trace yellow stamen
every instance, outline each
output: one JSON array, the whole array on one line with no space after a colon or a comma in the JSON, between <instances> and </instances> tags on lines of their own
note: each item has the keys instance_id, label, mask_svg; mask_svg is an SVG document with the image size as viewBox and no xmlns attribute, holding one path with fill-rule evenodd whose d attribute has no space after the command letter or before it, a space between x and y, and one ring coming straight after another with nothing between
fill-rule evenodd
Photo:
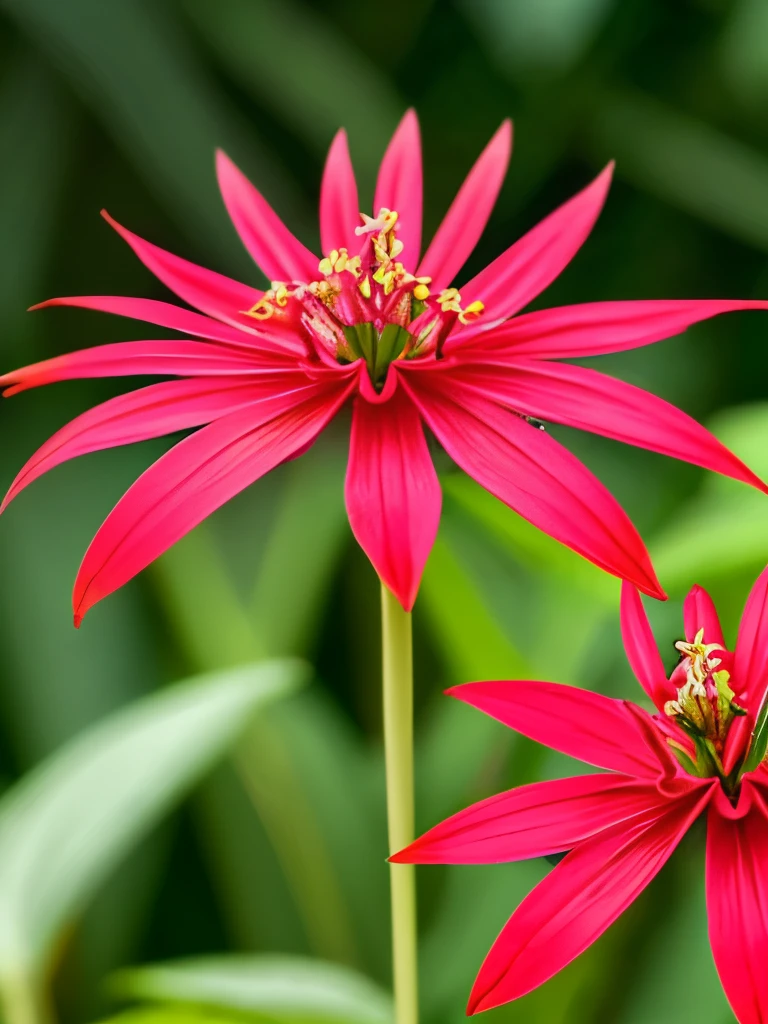
<instances>
[{"instance_id":1,"label":"yellow stamen","mask_svg":"<svg viewBox=\"0 0 768 1024\"><path fill-rule=\"evenodd\" d=\"M477 317L481 315L484 310L484 302L477 300L468 305L459 315L459 321L464 324L466 324Z\"/></svg>"},{"instance_id":2,"label":"yellow stamen","mask_svg":"<svg viewBox=\"0 0 768 1024\"><path fill-rule=\"evenodd\" d=\"M461 323L466 324L481 314L484 309L484 305L481 301L476 300L471 303L464 309L461 305L461 295L457 288L449 288L443 290L438 297L437 300L443 312L454 312L458 313L458 318Z\"/></svg>"},{"instance_id":3,"label":"yellow stamen","mask_svg":"<svg viewBox=\"0 0 768 1024\"><path fill-rule=\"evenodd\" d=\"M259 320L269 319L275 312L275 306L282 308L286 306L293 292L286 283L273 281L269 290L265 292L259 301L247 311L241 311L243 315L249 316Z\"/></svg>"},{"instance_id":4,"label":"yellow stamen","mask_svg":"<svg viewBox=\"0 0 768 1024\"><path fill-rule=\"evenodd\" d=\"M370 279L366 274L366 277L360 282L358 286L360 291L364 298L370 299L371 295L371 290Z\"/></svg>"},{"instance_id":5,"label":"yellow stamen","mask_svg":"<svg viewBox=\"0 0 768 1024\"><path fill-rule=\"evenodd\" d=\"M419 301L423 301L427 299L430 293L430 291L426 284L420 283L414 288L413 293L414 297Z\"/></svg>"},{"instance_id":6,"label":"yellow stamen","mask_svg":"<svg viewBox=\"0 0 768 1024\"><path fill-rule=\"evenodd\" d=\"M265 294L250 310L245 311L241 311L243 315L249 316L259 320L265 320L270 318L274 312L274 307L272 303Z\"/></svg>"},{"instance_id":7,"label":"yellow stamen","mask_svg":"<svg viewBox=\"0 0 768 1024\"><path fill-rule=\"evenodd\" d=\"M318 268L320 272L327 276L333 273L340 273L345 270L353 274L353 276L358 277L361 271L361 262L359 256L350 257L347 248L333 249L329 255L322 259L319 263Z\"/></svg>"},{"instance_id":8,"label":"yellow stamen","mask_svg":"<svg viewBox=\"0 0 768 1024\"><path fill-rule=\"evenodd\" d=\"M355 229L355 233L359 236L376 232L389 233L394 228L398 218L398 212L385 208L380 208L377 218L372 218L361 211L360 215L363 220L363 224Z\"/></svg>"}]
</instances>

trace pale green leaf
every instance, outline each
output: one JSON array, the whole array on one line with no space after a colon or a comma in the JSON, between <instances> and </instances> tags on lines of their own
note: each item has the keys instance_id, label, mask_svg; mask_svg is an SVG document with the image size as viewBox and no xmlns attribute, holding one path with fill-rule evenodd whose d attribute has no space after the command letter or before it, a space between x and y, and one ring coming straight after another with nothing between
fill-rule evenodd
<instances>
[{"instance_id":1,"label":"pale green leaf","mask_svg":"<svg viewBox=\"0 0 768 1024\"><path fill-rule=\"evenodd\" d=\"M5 794L0 806L0 980L41 970L63 927L74 917L131 846L153 826L240 733L260 704L295 687L306 671L299 662L277 661L201 678L175 686L123 709L70 742Z\"/></svg>"},{"instance_id":2,"label":"pale green leaf","mask_svg":"<svg viewBox=\"0 0 768 1024\"><path fill-rule=\"evenodd\" d=\"M202 958L129 970L117 976L114 987L120 994L139 999L202 1006L215 1011L232 1011L262 1015L271 1021L293 1024L390 1024L393 1018L390 998L367 978L337 964L280 955L240 956Z\"/></svg>"}]
</instances>

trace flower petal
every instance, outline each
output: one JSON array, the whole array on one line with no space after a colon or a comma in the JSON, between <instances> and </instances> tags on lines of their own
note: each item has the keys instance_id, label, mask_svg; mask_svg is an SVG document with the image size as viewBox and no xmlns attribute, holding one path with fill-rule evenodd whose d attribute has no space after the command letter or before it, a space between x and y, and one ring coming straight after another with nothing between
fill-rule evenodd
<instances>
[{"instance_id":1,"label":"flower petal","mask_svg":"<svg viewBox=\"0 0 768 1024\"><path fill-rule=\"evenodd\" d=\"M660 800L656 785L640 782L627 775L595 774L529 784L485 799L452 816L426 833L404 850L389 859L395 863L440 864L485 864L509 862L570 850L584 840L620 821L625 822Z\"/></svg>"},{"instance_id":2,"label":"flower petal","mask_svg":"<svg viewBox=\"0 0 768 1024\"><path fill-rule=\"evenodd\" d=\"M178 296L202 312L232 326L249 330L253 328L254 320L243 314L254 306L264 293L256 289L174 255L134 234L114 220L106 211L102 211L102 216L121 236L129 244L143 264L161 281Z\"/></svg>"},{"instance_id":3,"label":"flower petal","mask_svg":"<svg viewBox=\"0 0 768 1024\"><path fill-rule=\"evenodd\" d=\"M733 684L737 689L736 697L747 710L747 715L735 719L730 730L724 756L725 771L731 771L745 749L768 694L768 567L757 578L748 597L741 620L734 653L733 672Z\"/></svg>"},{"instance_id":4,"label":"flower petal","mask_svg":"<svg viewBox=\"0 0 768 1024\"><path fill-rule=\"evenodd\" d=\"M768 310L768 300L695 299L691 300L653 300L593 302L540 310L517 317L483 336L482 345L509 348L516 355L540 358L571 358L605 354L639 347L681 334L693 324L727 312L756 309Z\"/></svg>"},{"instance_id":5,"label":"flower petal","mask_svg":"<svg viewBox=\"0 0 768 1024\"><path fill-rule=\"evenodd\" d=\"M609 572L636 584L643 592L655 597L664 597L643 542L628 517L608 491L582 463L545 432L536 429L520 417L479 396L452 371L439 374L418 371L401 374L425 421L457 464L484 487L533 524Z\"/></svg>"},{"instance_id":6,"label":"flower petal","mask_svg":"<svg viewBox=\"0 0 768 1024\"><path fill-rule=\"evenodd\" d=\"M707 644L716 643L725 649L725 642L718 614L713 601L711 597L705 589L698 585L694 585L686 597L683 607L685 635L688 642L693 642L699 630L704 629L703 643Z\"/></svg>"},{"instance_id":7,"label":"flower petal","mask_svg":"<svg viewBox=\"0 0 768 1024\"><path fill-rule=\"evenodd\" d=\"M681 410L649 392L591 369L570 364L518 359L481 360L457 367L457 373L483 395L509 406L517 412L593 432L697 465L736 479L768 493L768 486L706 429Z\"/></svg>"},{"instance_id":8,"label":"flower petal","mask_svg":"<svg viewBox=\"0 0 768 1024\"><path fill-rule=\"evenodd\" d=\"M426 275L432 277L432 291L438 291L448 286L471 254L485 228L505 177L511 153L512 137L512 121L505 120L471 169L439 227L417 271L418 276Z\"/></svg>"},{"instance_id":9,"label":"flower petal","mask_svg":"<svg viewBox=\"0 0 768 1024\"><path fill-rule=\"evenodd\" d=\"M673 697L665 669L639 593L635 587L625 581L622 585L621 600L621 629L626 654L631 667L638 681L658 709L662 712L665 701Z\"/></svg>"},{"instance_id":10,"label":"flower petal","mask_svg":"<svg viewBox=\"0 0 768 1024\"><path fill-rule=\"evenodd\" d=\"M355 234L355 228L361 223L357 186L349 152L346 132L342 129L336 135L329 150L321 185L320 198L320 226L321 244L324 255L344 246L352 254L359 249L360 243Z\"/></svg>"},{"instance_id":11,"label":"flower petal","mask_svg":"<svg viewBox=\"0 0 768 1024\"><path fill-rule=\"evenodd\" d=\"M0 508L0 513L30 483L59 464L83 454L153 438L208 423L263 398L277 389L277 382L271 377L260 382L238 380L229 382L216 378L202 378L161 382L118 396L91 409L74 419L49 438L28 461L14 480ZM296 387L301 378L295 371L282 385L285 390Z\"/></svg>"},{"instance_id":12,"label":"flower petal","mask_svg":"<svg viewBox=\"0 0 768 1024\"><path fill-rule=\"evenodd\" d=\"M750 810L742 818L725 817L713 804L708 817L706 872L707 901L710 940L717 970L727 998L740 1024L761 1024L768 1019L768 893L768 821L762 801L756 795ZM750 785L748 778L741 785Z\"/></svg>"},{"instance_id":13,"label":"flower petal","mask_svg":"<svg viewBox=\"0 0 768 1024\"><path fill-rule=\"evenodd\" d=\"M650 741L657 731L649 715L636 706L576 687L551 682L513 680L474 682L451 688L447 693L480 710L530 739L597 767L623 773L640 779L656 779L671 768L674 758L662 742L660 746Z\"/></svg>"},{"instance_id":14,"label":"flower petal","mask_svg":"<svg viewBox=\"0 0 768 1024\"><path fill-rule=\"evenodd\" d=\"M0 376L0 387L7 388L3 393L7 396L32 388L64 380L137 375L191 376L232 375L256 375L285 372L285 364L278 361L271 363L256 362L248 352L206 342L186 340L119 342L71 352L12 371Z\"/></svg>"},{"instance_id":15,"label":"flower petal","mask_svg":"<svg viewBox=\"0 0 768 1024\"><path fill-rule=\"evenodd\" d=\"M768 684L768 567L760 575L753 586L747 600L741 620L734 655L734 679L745 688L749 710L756 715L763 702Z\"/></svg>"},{"instance_id":16,"label":"flower petal","mask_svg":"<svg viewBox=\"0 0 768 1024\"><path fill-rule=\"evenodd\" d=\"M284 460L308 446L336 412L354 385L315 385L269 398L216 421L182 440L144 472L119 501L96 534L83 559L74 587L73 602L76 626L91 606L132 578L222 504Z\"/></svg>"},{"instance_id":17,"label":"flower petal","mask_svg":"<svg viewBox=\"0 0 768 1024\"><path fill-rule=\"evenodd\" d=\"M468 1012L472 1014L496 1007L524 995L549 979L588 947L620 916L662 868L710 795L706 788L676 800L653 804L629 822L621 822L579 845L527 896L505 926L482 965L469 1000Z\"/></svg>"},{"instance_id":18,"label":"flower petal","mask_svg":"<svg viewBox=\"0 0 768 1024\"><path fill-rule=\"evenodd\" d=\"M33 306L31 311L56 306L79 307L113 314L147 322L197 337L250 349L260 348L269 354L277 356L282 355L273 340L255 328L231 327L219 321L173 304L151 299L117 296L72 296L49 299Z\"/></svg>"},{"instance_id":19,"label":"flower petal","mask_svg":"<svg viewBox=\"0 0 768 1024\"><path fill-rule=\"evenodd\" d=\"M404 247L402 260L406 266L414 266L418 262L421 246L423 192L421 148L419 125L415 111L410 109L405 114L394 134L381 163L376 186L373 212L375 217L382 207L398 212L397 234Z\"/></svg>"},{"instance_id":20,"label":"flower petal","mask_svg":"<svg viewBox=\"0 0 768 1024\"><path fill-rule=\"evenodd\" d=\"M536 297L556 278L573 258L590 233L604 203L611 180L613 165L609 164L591 184L548 216L460 289L463 306L479 300L485 304L484 314L471 327L460 330L456 337L468 338L490 328L499 320L512 316Z\"/></svg>"},{"instance_id":21,"label":"flower petal","mask_svg":"<svg viewBox=\"0 0 768 1024\"><path fill-rule=\"evenodd\" d=\"M253 259L270 281L307 283L318 278L318 259L290 231L259 192L222 150L216 150L216 169L220 190L229 215L242 242Z\"/></svg>"},{"instance_id":22,"label":"flower petal","mask_svg":"<svg viewBox=\"0 0 768 1024\"><path fill-rule=\"evenodd\" d=\"M353 533L383 581L395 595L406 610L411 610L415 601L423 569L437 533L441 507L441 491L417 410L402 388L398 389L386 403L374 404L358 396L354 406L349 460L345 489L346 504Z\"/></svg>"}]
</instances>

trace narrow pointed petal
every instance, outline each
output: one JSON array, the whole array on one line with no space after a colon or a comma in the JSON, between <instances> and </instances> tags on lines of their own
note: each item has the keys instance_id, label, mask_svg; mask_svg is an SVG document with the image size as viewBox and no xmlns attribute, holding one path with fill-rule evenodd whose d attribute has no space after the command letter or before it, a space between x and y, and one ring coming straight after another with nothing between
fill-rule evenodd
<instances>
[{"instance_id":1,"label":"narrow pointed petal","mask_svg":"<svg viewBox=\"0 0 768 1024\"><path fill-rule=\"evenodd\" d=\"M639 593L636 588L627 582L623 582L621 596L621 629L626 654L631 667L638 681L658 709L662 712L665 701L673 697L668 678Z\"/></svg>"},{"instance_id":2,"label":"narrow pointed petal","mask_svg":"<svg viewBox=\"0 0 768 1024\"><path fill-rule=\"evenodd\" d=\"M0 508L0 513L25 488L36 479L56 466L79 455L140 441L203 425L255 402L276 391L277 383L271 376L267 382L229 382L216 378L203 378L162 382L116 397L89 410L77 417L49 438L24 466L13 482ZM297 386L300 376L294 372L282 386L286 389Z\"/></svg>"},{"instance_id":3,"label":"narrow pointed petal","mask_svg":"<svg viewBox=\"0 0 768 1024\"><path fill-rule=\"evenodd\" d=\"M466 387L454 372L442 374L439 381L430 382L426 373L416 371L401 374L425 420L453 460L480 484L530 522L607 571L636 585L645 593L658 598L664 596L643 543L623 509L587 468L549 435Z\"/></svg>"},{"instance_id":4,"label":"narrow pointed petal","mask_svg":"<svg viewBox=\"0 0 768 1024\"><path fill-rule=\"evenodd\" d=\"M407 111L400 123L388 147L381 164L376 185L373 212L375 216L382 207L397 211L399 215L397 227L398 238L404 245L402 260L405 264L412 266L418 262L421 246L423 190L420 130L416 113L412 109Z\"/></svg>"},{"instance_id":5,"label":"narrow pointed petal","mask_svg":"<svg viewBox=\"0 0 768 1024\"><path fill-rule=\"evenodd\" d=\"M502 930L482 966L470 996L468 1012L472 1014L496 1007L522 996L548 980L592 944L640 894L662 868L705 803L710 790L704 789L668 803L666 812L656 803L630 821L619 823L578 846L527 896Z\"/></svg>"},{"instance_id":6,"label":"narrow pointed petal","mask_svg":"<svg viewBox=\"0 0 768 1024\"><path fill-rule=\"evenodd\" d=\"M37 310L49 307L62 306L84 308L139 320L201 338L250 349L258 349L278 357L281 353L275 342L267 334L246 326L231 327L219 321L173 304L151 299L117 296L72 296L49 299L34 306L30 310Z\"/></svg>"},{"instance_id":7,"label":"narrow pointed petal","mask_svg":"<svg viewBox=\"0 0 768 1024\"><path fill-rule=\"evenodd\" d=\"M649 715L634 705L576 687L541 681L514 680L474 682L451 688L449 694L492 717L525 736L586 763L641 779L656 779L675 762L664 742L659 745L651 741L657 731Z\"/></svg>"},{"instance_id":8,"label":"narrow pointed petal","mask_svg":"<svg viewBox=\"0 0 768 1024\"><path fill-rule=\"evenodd\" d=\"M516 355L540 358L571 358L605 354L639 347L679 335L691 325L724 313L746 310L768 310L768 300L651 300L594 302L546 309L525 314L483 335L482 345L507 348Z\"/></svg>"},{"instance_id":9,"label":"narrow pointed petal","mask_svg":"<svg viewBox=\"0 0 768 1024\"><path fill-rule=\"evenodd\" d=\"M508 318L532 301L559 275L579 250L591 231L604 203L611 180L613 165L609 164L591 184L556 210L520 239L476 276L461 287L462 302L465 306L477 300L484 302L485 309L481 318L467 330L467 337L481 332L500 320ZM463 330L456 336L465 336Z\"/></svg>"},{"instance_id":10,"label":"narrow pointed petal","mask_svg":"<svg viewBox=\"0 0 768 1024\"><path fill-rule=\"evenodd\" d=\"M685 635L688 642L693 642L699 630L704 629L703 642L707 644L716 643L725 649L725 642L718 614L711 596L705 589L698 585L694 585L686 597L683 607Z\"/></svg>"},{"instance_id":11,"label":"narrow pointed petal","mask_svg":"<svg viewBox=\"0 0 768 1024\"><path fill-rule=\"evenodd\" d=\"M351 386L310 385L306 388L270 398L218 420L185 438L157 461L129 488L103 523L86 552L75 583L73 602L76 626L93 605L131 579L222 504L284 460L306 448L328 422L348 395Z\"/></svg>"},{"instance_id":12,"label":"narrow pointed petal","mask_svg":"<svg viewBox=\"0 0 768 1024\"><path fill-rule=\"evenodd\" d=\"M685 461L739 480L768 493L768 486L706 429L681 410L649 392L591 369L570 364L532 360L483 360L460 367L456 372L481 393L508 406L517 412L592 432Z\"/></svg>"},{"instance_id":13,"label":"narrow pointed petal","mask_svg":"<svg viewBox=\"0 0 768 1024\"><path fill-rule=\"evenodd\" d=\"M263 293L256 289L176 256L149 242L125 228L102 210L102 216L121 236L129 244L143 264L161 281L179 297L202 312L234 327L252 328L254 321L243 314L253 307Z\"/></svg>"},{"instance_id":14,"label":"narrow pointed petal","mask_svg":"<svg viewBox=\"0 0 768 1024\"><path fill-rule=\"evenodd\" d=\"M543 856L572 849L580 842L619 822L626 822L659 802L659 791L653 783L641 783L627 775L597 774L529 784L483 800L449 818L429 831L404 850L389 859L395 863L440 864L495 864Z\"/></svg>"},{"instance_id":15,"label":"narrow pointed petal","mask_svg":"<svg viewBox=\"0 0 768 1024\"><path fill-rule=\"evenodd\" d=\"M318 278L318 259L290 231L259 192L223 151L217 150L216 167L220 190L229 215L242 242L253 259L270 281L307 283Z\"/></svg>"},{"instance_id":16,"label":"narrow pointed petal","mask_svg":"<svg viewBox=\"0 0 768 1024\"><path fill-rule=\"evenodd\" d=\"M736 819L722 815L714 804L710 810L708 824L706 868L707 903L710 941L718 973L727 998L740 1024L763 1024L768 1018L768 890L768 821L762 801L756 798L752 808L745 816Z\"/></svg>"},{"instance_id":17,"label":"narrow pointed petal","mask_svg":"<svg viewBox=\"0 0 768 1024\"><path fill-rule=\"evenodd\" d=\"M324 255L344 246L353 254L361 247L354 230L361 222L357 185L349 151L346 132L342 129L336 135L330 148L326 162L320 192L320 226L321 244Z\"/></svg>"},{"instance_id":18,"label":"narrow pointed petal","mask_svg":"<svg viewBox=\"0 0 768 1024\"><path fill-rule=\"evenodd\" d=\"M6 389L3 393L7 396L32 388L64 380L137 375L189 376L235 375L284 372L285 364L276 361L275 365L256 362L247 352L206 342L186 340L121 342L75 351L15 370L0 376L0 386Z\"/></svg>"},{"instance_id":19,"label":"narrow pointed petal","mask_svg":"<svg viewBox=\"0 0 768 1024\"><path fill-rule=\"evenodd\" d=\"M383 581L409 612L413 607L424 567L438 529L441 506L441 491L417 410L402 388L386 403L374 404L359 396L354 405L349 461L345 489L346 504L353 533Z\"/></svg>"},{"instance_id":20,"label":"narrow pointed petal","mask_svg":"<svg viewBox=\"0 0 768 1024\"><path fill-rule=\"evenodd\" d=\"M448 286L469 257L483 233L502 185L510 160L512 141L512 123L506 119L493 137L469 173L436 233L417 271L418 276L426 275L432 277L432 291L439 291Z\"/></svg>"},{"instance_id":21,"label":"narrow pointed petal","mask_svg":"<svg viewBox=\"0 0 768 1024\"><path fill-rule=\"evenodd\" d=\"M747 715L736 718L731 725L723 758L725 770L729 773L740 759L747 747L768 693L768 567L760 575L751 589L742 616L734 652L733 679L740 689L735 698L747 711Z\"/></svg>"}]
</instances>

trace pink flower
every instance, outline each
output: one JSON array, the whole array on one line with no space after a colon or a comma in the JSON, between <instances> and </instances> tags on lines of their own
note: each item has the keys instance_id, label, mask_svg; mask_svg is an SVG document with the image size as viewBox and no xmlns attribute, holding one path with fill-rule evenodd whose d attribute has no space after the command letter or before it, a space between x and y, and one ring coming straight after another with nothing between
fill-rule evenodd
<instances>
[{"instance_id":1,"label":"pink flower","mask_svg":"<svg viewBox=\"0 0 768 1024\"><path fill-rule=\"evenodd\" d=\"M514 912L480 968L468 1005L472 1014L516 999L545 982L595 941L654 878L694 820L706 809L708 818L706 882L711 946L725 992L740 1024L764 1024L768 1016L768 766L765 755L768 732L768 568L758 579L747 601L734 652L727 650L712 599L701 587L692 588L684 605L685 639L676 645L682 657L668 680L637 590L624 582L620 619L629 663L656 709L652 714L632 703L553 683L520 681L477 682L447 691L530 738L610 772L531 784L485 799L444 821L391 859L398 863L484 864L506 862L570 851Z\"/></svg>"},{"instance_id":2,"label":"pink flower","mask_svg":"<svg viewBox=\"0 0 768 1024\"><path fill-rule=\"evenodd\" d=\"M721 300L606 302L516 315L562 271L587 237L603 205L612 172L610 167L458 290L451 286L486 224L507 168L512 126L504 122L469 174L425 254L421 256L422 176L418 121L408 111L383 156L371 216L361 215L344 131L335 136L327 161L320 198L321 260L295 238L260 194L222 152L216 163L223 199L244 245L273 284L265 293L165 252L106 217L156 277L198 312L161 301L109 296L57 298L41 304L79 306L142 320L180 332L182 339L111 344L47 360L1 376L7 394L64 379L147 374L179 378L141 388L90 410L55 434L27 463L10 487L6 504L37 476L75 455L198 427L141 475L110 513L84 557L73 592L76 624L93 604L122 585L227 500L281 462L302 453L346 403L354 403L345 498L352 528L379 575L409 610L438 527L442 497L424 433L425 423L458 465L519 514L603 568L659 598L663 595L644 545L623 510L590 471L528 418L542 418L590 430L695 463L766 489L759 479L705 430L681 411L634 387L557 359L628 349L680 333L696 321L736 309L768 308L766 301Z\"/></svg>"}]
</instances>

